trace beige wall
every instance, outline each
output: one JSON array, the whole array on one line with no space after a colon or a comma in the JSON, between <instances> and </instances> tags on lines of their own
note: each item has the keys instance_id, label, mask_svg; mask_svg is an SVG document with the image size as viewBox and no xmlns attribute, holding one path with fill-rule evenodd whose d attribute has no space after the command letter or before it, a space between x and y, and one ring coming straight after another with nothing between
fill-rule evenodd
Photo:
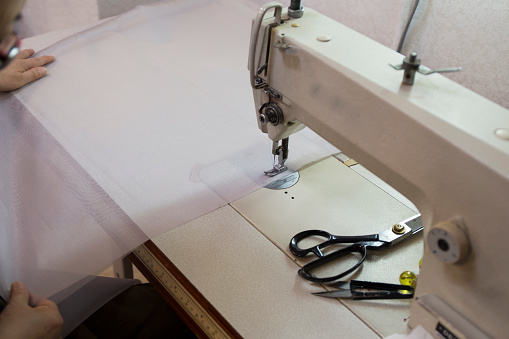
<instances>
[{"instance_id":1,"label":"beige wall","mask_svg":"<svg viewBox=\"0 0 509 339\"><path fill-rule=\"evenodd\" d=\"M19 35L23 38L41 34L46 32L70 27L94 21L98 19L97 0L26 0L21 19L16 25L16 29Z\"/></svg>"},{"instance_id":2,"label":"beige wall","mask_svg":"<svg viewBox=\"0 0 509 339\"><path fill-rule=\"evenodd\" d=\"M98 14L100 19L117 15L128 10L133 8L138 5L142 5L152 3L160 0L97 0Z\"/></svg>"},{"instance_id":3,"label":"beige wall","mask_svg":"<svg viewBox=\"0 0 509 339\"><path fill-rule=\"evenodd\" d=\"M26 0L24 8L22 12L22 19L17 25L18 34L24 38L44 33L55 30L79 25L116 15L126 11L136 6L155 2L160 0L43 0Z\"/></svg>"}]
</instances>

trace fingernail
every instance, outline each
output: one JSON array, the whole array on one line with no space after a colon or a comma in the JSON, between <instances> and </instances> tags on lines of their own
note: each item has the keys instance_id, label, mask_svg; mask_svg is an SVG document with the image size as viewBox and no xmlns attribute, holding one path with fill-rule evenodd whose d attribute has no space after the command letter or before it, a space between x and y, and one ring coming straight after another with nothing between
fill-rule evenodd
<instances>
[{"instance_id":1,"label":"fingernail","mask_svg":"<svg viewBox=\"0 0 509 339\"><path fill-rule=\"evenodd\" d=\"M23 283L19 282L21 281L17 281L13 283L11 288L14 289L22 289L24 287Z\"/></svg>"},{"instance_id":2,"label":"fingernail","mask_svg":"<svg viewBox=\"0 0 509 339\"><path fill-rule=\"evenodd\" d=\"M42 76L46 74L47 73L47 69L44 67L39 67L38 70L40 75Z\"/></svg>"}]
</instances>

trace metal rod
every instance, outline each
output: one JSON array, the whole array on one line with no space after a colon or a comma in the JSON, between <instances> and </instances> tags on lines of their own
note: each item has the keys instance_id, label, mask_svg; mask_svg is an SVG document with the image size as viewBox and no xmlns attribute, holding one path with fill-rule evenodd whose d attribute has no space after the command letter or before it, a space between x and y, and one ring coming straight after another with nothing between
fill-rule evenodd
<instances>
[{"instance_id":1,"label":"metal rod","mask_svg":"<svg viewBox=\"0 0 509 339\"><path fill-rule=\"evenodd\" d=\"M304 12L302 6L302 0L291 0L290 7L289 5L288 11L288 15L292 18L298 18L302 17Z\"/></svg>"},{"instance_id":2,"label":"metal rod","mask_svg":"<svg viewBox=\"0 0 509 339\"><path fill-rule=\"evenodd\" d=\"M289 8L293 10L300 10L302 6L301 5L302 1L300 0L291 0L291 3Z\"/></svg>"}]
</instances>

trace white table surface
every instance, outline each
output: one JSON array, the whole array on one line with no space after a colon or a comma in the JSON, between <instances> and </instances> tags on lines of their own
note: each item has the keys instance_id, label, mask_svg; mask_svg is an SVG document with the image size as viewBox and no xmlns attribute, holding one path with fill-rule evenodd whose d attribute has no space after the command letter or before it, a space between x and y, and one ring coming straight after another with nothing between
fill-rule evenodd
<instances>
[{"instance_id":1,"label":"white table surface","mask_svg":"<svg viewBox=\"0 0 509 339\"><path fill-rule=\"evenodd\" d=\"M300 278L297 273L300 264L310 260L297 260L288 252L288 244L291 237L301 230L321 227L337 234L358 234L377 233L386 224L393 224L415 214L413 210L334 158L329 158L301 171L300 181L293 187L286 190L272 190L262 189L178 228L151 239L242 336L249 338L284 338L333 337L366 338L407 332L406 319L409 315L410 300L360 301L347 301L344 305L335 299L320 298L309 294L323 289ZM363 268L353 275L354 279L398 283L399 274L406 269L418 273L418 262L422 255L422 236L416 235L414 239L399 244L393 249L368 257ZM391 193L391 189L379 184ZM349 185L351 190L344 190ZM295 203L297 208L290 208Z\"/></svg>"}]
</instances>

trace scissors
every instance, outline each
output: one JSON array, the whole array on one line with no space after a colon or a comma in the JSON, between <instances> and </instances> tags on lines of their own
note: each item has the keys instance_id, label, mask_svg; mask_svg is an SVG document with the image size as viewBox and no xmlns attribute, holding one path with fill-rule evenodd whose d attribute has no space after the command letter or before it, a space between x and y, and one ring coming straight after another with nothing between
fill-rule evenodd
<instances>
[{"instance_id":1,"label":"scissors","mask_svg":"<svg viewBox=\"0 0 509 339\"><path fill-rule=\"evenodd\" d=\"M409 299L413 298L414 290L412 286L390 284L384 283L351 280L350 282L346 281L341 281L328 285L329 286L337 288L337 290L313 293L315 295L332 298L347 298L355 300L391 299Z\"/></svg>"},{"instance_id":2,"label":"scissors","mask_svg":"<svg viewBox=\"0 0 509 339\"><path fill-rule=\"evenodd\" d=\"M417 214L394 225L390 228L384 230L378 234L365 235L359 236L340 236L334 235L322 230L308 230L299 233L292 238L289 247L291 252L298 257L303 257L311 253L316 255L318 259L307 264L298 271L299 275L308 280L317 283L329 283L337 280L353 272L362 264L366 257L368 249L380 249L389 247L419 232L423 229L421 215ZM362 257L355 265L340 274L333 276L320 278L311 274L312 271L326 264L344 257L352 253L359 253ZM327 239L315 246L303 249L298 246L299 242L309 237L319 237ZM352 244L327 255L322 254L322 249L335 244Z\"/></svg>"}]
</instances>

